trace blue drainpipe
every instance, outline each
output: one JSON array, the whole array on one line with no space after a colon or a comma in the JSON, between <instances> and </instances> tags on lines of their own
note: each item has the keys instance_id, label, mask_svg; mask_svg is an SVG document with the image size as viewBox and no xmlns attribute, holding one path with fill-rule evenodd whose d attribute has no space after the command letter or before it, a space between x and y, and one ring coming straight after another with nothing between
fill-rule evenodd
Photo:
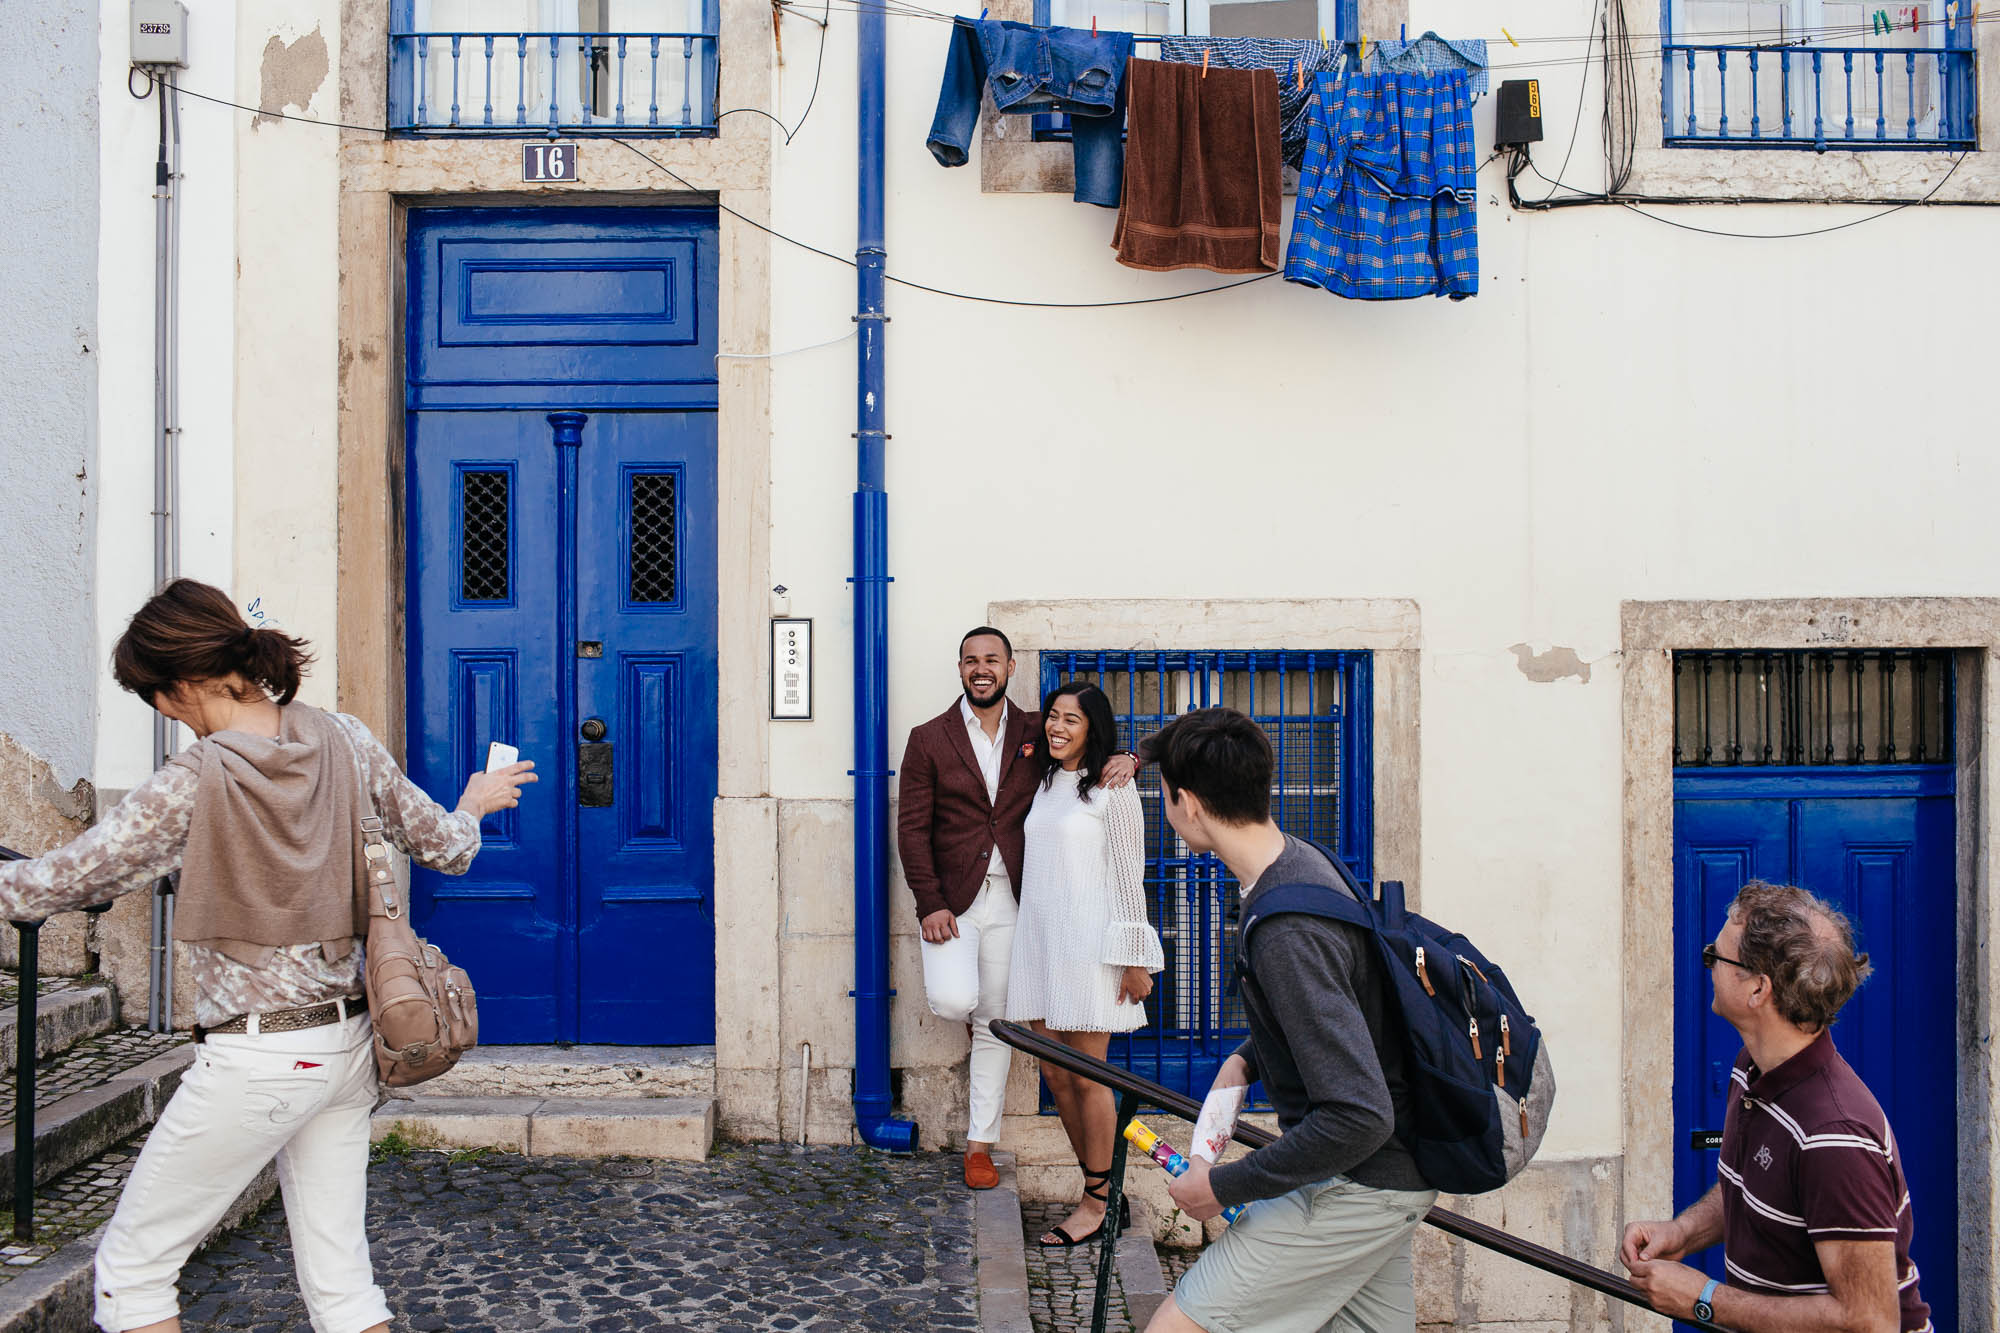
<instances>
[{"instance_id":1,"label":"blue drainpipe","mask_svg":"<svg viewBox=\"0 0 2000 1333\"><path fill-rule=\"evenodd\" d=\"M917 1125L891 1115L888 934L887 557L883 327L885 323L884 164L886 65L884 14L879 7L863 6L858 14L858 214L856 262L858 277L857 487L853 514L854 547L855 833L855 1062L853 1104L862 1140L874 1148L908 1152L916 1146Z\"/></svg>"}]
</instances>

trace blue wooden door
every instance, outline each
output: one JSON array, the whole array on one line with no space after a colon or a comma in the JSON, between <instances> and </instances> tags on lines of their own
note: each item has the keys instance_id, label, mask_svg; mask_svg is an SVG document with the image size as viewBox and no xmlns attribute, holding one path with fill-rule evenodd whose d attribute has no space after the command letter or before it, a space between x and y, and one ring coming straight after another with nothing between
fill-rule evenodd
<instances>
[{"instance_id":1,"label":"blue wooden door","mask_svg":"<svg viewBox=\"0 0 2000 1333\"><path fill-rule=\"evenodd\" d=\"M1739 769L1681 770L1676 777L1676 1208L1685 1206L1715 1183L1716 1154L1692 1141L1699 1131L1720 1131L1733 1063L1742 1045L1734 1030L1709 1010L1712 990L1700 962L1700 950L1720 930L1737 889L1748 879L1799 884L1847 913L1875 969L1833 1027L1835 1044L1881 1102L1896 1136L1916 1216L1912 1254L1939 1333L1955 1331L1957 1226L1956 1107L1955 831L1952 770L1948 764L1912 766L1782 773ZM1720 1251L1706 1255L1708 1272L1721 1276Z\"/></svg>"},{"instance_id":2,"label":"blue wooden door","mask_svg":"<svg viewBox=\"0 0 2000 1333\"><path fill-rule=\"evenodd\" d=\"M413 917L420 928L467 967L482 998L482 1038L490 1043L704 1044L713 1040L712 805L716 788L716 422L714 408L715 225L712 212L661 209L432 210L411 213L407 454L409 771L427 791L456 792L495 739L517 745L541 775L519 809L486 820L484 848L466 877L413 876Z\"/></svg>"}]
</instances>

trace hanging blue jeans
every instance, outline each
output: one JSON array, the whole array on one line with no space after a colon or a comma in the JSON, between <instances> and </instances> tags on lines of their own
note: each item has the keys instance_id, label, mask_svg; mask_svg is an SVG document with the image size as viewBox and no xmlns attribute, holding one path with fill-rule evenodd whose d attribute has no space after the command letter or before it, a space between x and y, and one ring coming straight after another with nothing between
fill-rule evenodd
<instances>
[{"instance_id":1,"label":"hanging blue jeans","mask_svg":"<svg viewBox=\"0 0 2000 1333\"><path fill-rule=\"evenodd\" d=\"M977 124L983 87L991 93L996 109L1005 114L1066 113L1070 119L1075 172L1074 200L1116 208L1121 198L1124 155L1124 72L1134 45L1130 33L1093 33L1071 28L1040 28L1023 23L959 19L954 23L936 113L926 144L944 166L964 166Z\"/></svg>"}]
</instances>

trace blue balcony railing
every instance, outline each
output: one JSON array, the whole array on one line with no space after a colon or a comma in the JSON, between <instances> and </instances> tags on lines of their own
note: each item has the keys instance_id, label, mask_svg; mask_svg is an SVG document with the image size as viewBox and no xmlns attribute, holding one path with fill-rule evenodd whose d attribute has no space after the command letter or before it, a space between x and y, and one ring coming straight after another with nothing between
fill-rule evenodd
<instances>
[{"instance_id":1,"label":"blue balcony railing","mask_svg":"<svg viewBox=\"0 0 2000 1333\"><path fill-rule=\"evenodd\" d=\"M719 0L702 6L707 31L642 33L393 31L390 38L390 128L401 133L447 135L712 134L715 129Z\"/></svg>"},{"instance_id":2,"label":"blue balcony railing","mask_svg":"<svg viewBox=\"0 0 2000 1333\"><path fill-rule=\"evenodd\" d=\"M1951 37L1944 46L1777 46L1667 43L1664 47L1663 136L1668 146L1716 148L1883 149L1972 149L1975 145L1975 63L1973 50Z\"/></svg>"}]
</instances>

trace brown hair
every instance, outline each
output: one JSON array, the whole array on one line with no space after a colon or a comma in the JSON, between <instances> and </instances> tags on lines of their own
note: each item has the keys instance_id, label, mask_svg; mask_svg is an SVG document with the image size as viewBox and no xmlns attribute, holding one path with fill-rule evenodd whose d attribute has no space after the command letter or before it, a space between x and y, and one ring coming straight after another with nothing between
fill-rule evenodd
<instances>
[{"instance_id":1,"label":"brown hair","mask_svg":"<svg viewBox=\"0 0 2000 1333\"><path fill-rule=\"evenodd\" d=\"M1816 1033L1830 1026L1846 1001L1873 970L1866 954L1855 954L1851 927L1844 915L1814 895L1797 887L1751 881L1742 887L1730 909L1730 916L1741 925L1740 961L1749 970L1770 978L1774 1002L1782 1015L1799 1028Z\"/></svg>"},{"instance_id":2,"label":"brown hair","mask_svg":"<svg viewBox=\"0 0 2000 1333\"><path fill-rule=\"evenodd\" d=\"M252 628L242 619L228 595L217 588L187 578L170 582L136 612L112 650L113 673L119 684L151 705L159 692L171 690L176 684L219 680L235 673L265 691L281 706L294 700L311 659L306 642L273 628Z\"/></svg>"}]
</instances>

